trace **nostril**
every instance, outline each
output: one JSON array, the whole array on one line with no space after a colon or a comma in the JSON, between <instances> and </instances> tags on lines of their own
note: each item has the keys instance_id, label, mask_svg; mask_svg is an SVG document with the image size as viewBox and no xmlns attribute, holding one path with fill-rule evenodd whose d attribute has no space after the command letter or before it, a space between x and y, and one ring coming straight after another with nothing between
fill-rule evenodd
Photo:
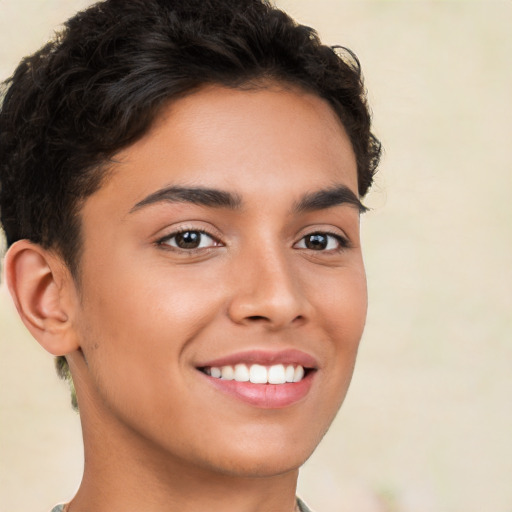
<instances>
[{"instance_id":1,"label":"nostril","mask_svg":"<svg viewBox=\"0 0 512 512\"><path fill-rule=\"evenodd\" d=\"M261 315L253 315L247 317L247 320L254 321L264 321L269 322L272 320L271 319L265 316ZM299 322L305 318L301 315L298 315L297 317L293 319L293 323L298 322Z\"/></svg>"}]
</instances>

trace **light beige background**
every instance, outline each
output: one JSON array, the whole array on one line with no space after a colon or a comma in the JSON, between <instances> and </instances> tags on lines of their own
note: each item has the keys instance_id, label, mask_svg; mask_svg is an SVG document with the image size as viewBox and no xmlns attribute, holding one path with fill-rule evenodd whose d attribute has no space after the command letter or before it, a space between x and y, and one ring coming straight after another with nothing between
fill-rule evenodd
<instances>
[{"instance_id":1,"label":"light beige background","mask_svg":"<svg viewBox=\"0 0 512 512\"><path fill-rule=\"evenodd\" d=\"M362 219L370 297L368 322L350 394L329 434L301 473L299 493L320 512L512 512L512 192L511 145L512 99L512 1L499 1L284 0L277 2L300 21L316 27L326 42L343 44L355 50L362 62L374 112L375 127L386 149L376 186L367 201L374 209ZM46 512L54 503L70 498L79 483L82 457L78 417L69 409L67 388L54 376L52 361L21 328L3 288L0 295L0 510ZM9 76L19 58L40 46L59 22L89 2L74 0L0 0L0 79Z\"/></svg>"}]
</instances>

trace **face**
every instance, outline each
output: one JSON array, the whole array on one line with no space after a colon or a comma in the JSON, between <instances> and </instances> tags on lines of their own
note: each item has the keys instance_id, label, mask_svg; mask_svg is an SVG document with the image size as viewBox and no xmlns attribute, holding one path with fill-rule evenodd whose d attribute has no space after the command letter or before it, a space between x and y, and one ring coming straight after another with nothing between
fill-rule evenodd
<instances>
[{"instance_id":1,"label":"face","mask_svg":"<svg viewBox=\"0 0 512 512\"><path fill-rule=\"evenodd\" d=\"M80 397L97 411L99 426L114 438L128 438L157 447L169 460L225 474L268 476L296 468L310 455L330 425L347 391L365 319L367 298L360 244L356 165L353 151L344 129L327 103L315 96L296 90L273 87L244 91L211 86L169 105L145 137L116 156L111 174L102 187L85 202L82 212L81 300L74 322L82 351L69 357Z\"/></svg>"}]
</instances>

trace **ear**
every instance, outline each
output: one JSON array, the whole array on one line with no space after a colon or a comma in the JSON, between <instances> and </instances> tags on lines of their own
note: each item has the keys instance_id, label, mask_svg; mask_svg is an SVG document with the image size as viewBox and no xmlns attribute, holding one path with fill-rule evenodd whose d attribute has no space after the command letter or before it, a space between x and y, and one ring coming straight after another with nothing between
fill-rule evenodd
<instances>
[{"instance_id":1,"label":"ear","mask_svg":"<svg viewBox=\"0 0 512 512\"><path fill-rule=\"evenodd\" d=\"M76 286L67 267L55 253L27 240L21 240L14 243L8 250L5 260L5 274L8 287L22 321L36 340L49 352L54 355L65 355L79 348L78 340L73 327L73 319L77 302Z\"/></svg>"}]
</instances>

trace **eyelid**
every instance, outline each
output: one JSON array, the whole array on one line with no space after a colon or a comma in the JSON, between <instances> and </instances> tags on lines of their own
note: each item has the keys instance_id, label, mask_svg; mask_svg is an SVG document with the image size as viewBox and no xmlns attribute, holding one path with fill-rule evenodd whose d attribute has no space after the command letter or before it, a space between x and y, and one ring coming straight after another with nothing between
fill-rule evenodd
<instances>
[{"instance_id":1,"label":"eyelid","mask_svg":"<svg viewBox=\"0 0 512 512\"><path fill-rule=\"evenodd\" d=\"M298 241L294 243L294 247L295 247L308 236L312 236L316 234L324 235L335 238L340 246L335 249L327 249L315 251L316 252L339 252L349 248L352 246L349 238L345 234L324 228L325 229L319 228L308 231L301 236ZM300 249L311 250L306 247L300 247Z\"/></svg>"},{"instance_id":2,"label":"eyelid","mask_svg":"<svg viewBox=\"0 0 512 512\"><path fill-rule=\"evenodd\" d=\"M204 227L190 224L191 225L181 225L175 228L168 228L166 234L157 238L155 242L156 245L166 248L174 249L178 251L189 252L200 250L209 249L213 247L225 246L218 234L214 233L215 229L208 229ZM189 249L184 249L165 243L178 235L187 232L195 232L203 234L214 240L215 244L208 247Z\"/></svg>"}]
</instances>

